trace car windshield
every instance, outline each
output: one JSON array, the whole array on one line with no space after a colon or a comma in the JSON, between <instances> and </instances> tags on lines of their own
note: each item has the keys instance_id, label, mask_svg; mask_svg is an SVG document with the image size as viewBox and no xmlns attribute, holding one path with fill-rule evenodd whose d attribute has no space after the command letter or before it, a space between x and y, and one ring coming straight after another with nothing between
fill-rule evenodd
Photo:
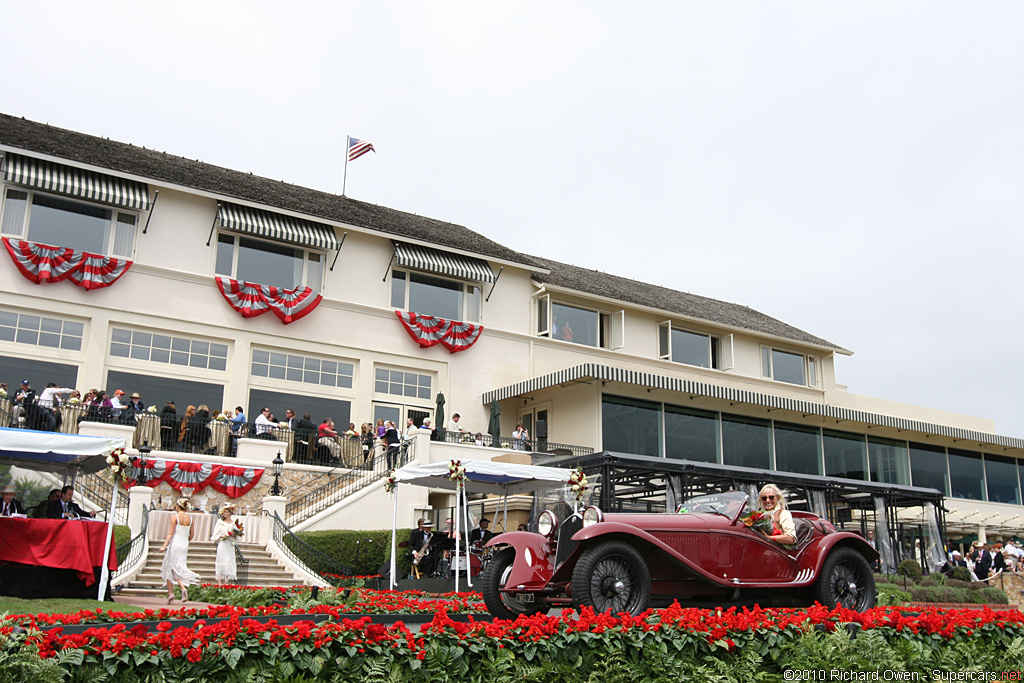
<instances>
[{"instance_id":1,"label":"car windshield","mask_svg":"<svg viewBox=\"0 0 1024 683\"><path fill-rule=\"evenodd\" d=\"M716 513L732 519L738 516L745 506L748 500L748 494L738 491L730 491L725 493L696 496L684 501L677 511L681 514Z\"/></svg>"}]
</instances>

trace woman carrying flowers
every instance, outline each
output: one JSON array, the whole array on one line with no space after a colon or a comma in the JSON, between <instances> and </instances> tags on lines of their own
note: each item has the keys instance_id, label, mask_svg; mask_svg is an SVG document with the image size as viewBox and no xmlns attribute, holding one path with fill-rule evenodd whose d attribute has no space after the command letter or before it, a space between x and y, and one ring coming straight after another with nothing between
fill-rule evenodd
<instances>
[{"instance_id":1,"label":"woman carrying flowers","mask_svg":"<svg viewBox=\"0 0 1024 683\"><path fill-rule=\"evenodd\" d=\"M783 546L795 544L796 540L796 531L791 513L786 508L786 501L780 490L773 484L767 484L759 491L759 510L766 512L772 519L773 531L767 538Z\"/></svg>"},{"instance_id":2,"label":"woman carrying flowers","mask_svg":"<svg viewBox=\"0 0 1024 683\"><path fill-rule=\"evenodd\" d=\"M233 518L232 514L235 510L235 504L227 501L219 508L219 516L212 533L211 540L217 542L215 573L216 582L220 584L235 584L237 579L237 570L235 548L242 531L242 524Z\"/></svg>"}]
</instances>

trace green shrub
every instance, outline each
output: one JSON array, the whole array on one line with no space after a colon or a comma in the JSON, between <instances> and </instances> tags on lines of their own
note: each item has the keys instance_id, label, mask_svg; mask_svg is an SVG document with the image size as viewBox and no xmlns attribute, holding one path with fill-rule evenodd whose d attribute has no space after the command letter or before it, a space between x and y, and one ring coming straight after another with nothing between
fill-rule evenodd
<instances>
[{"instance_id":1,"label":"green shrub","mask_svg":"<svg viewBox=\"0 0 1024 683\"><path fill-rule=\"evenodd\" d=\"M964 582L970 582L972 574L968 568L957 566L959 567L954 567L951 573L949 582L952 586L953 581Z\"/></svg>"},{"instance_id":2,"label":"green shrub","mask_svg":"<svg viewBox=\"0 0 1024 683\"><path fill-rule=\"evenodd\" d=\"M974 602L993 604L1009 604L1008 597L1005 592L997 588L989 586L977 589L973 592L978 599Z\"/></svg>"},{"instance_id":3,"label":"green shrub","mask_svg":"<svg viewBox=\"0 0 1024 683\"><path fill-rule=\"evenodd\" d=\"M901 562L898 566L898 573L903 576L906 576L910 579L916 582L922 578L923 574L920 564L916 561L911 559L908 559Z\"/></svg>"},{"instance_id":4,"label":"green shrub","mask_svg":"<svg viewBox=\"0 0 1024 683\"><path fill-rule=\"evenodd\" d=\"M374 575L386 563L390 563L391 530L362 531L358 530L324 530L318 531L300 532L296 534L301 540L336 561L351 568L356 575ZM408 554L404 548L398 548L397 567L404 574L410 573L411 566ZM396 540L400 543L408 539L410 529L398 529Z\"/></svg>"},{"instance_id":5,"label":"green shrub","mask_svg":"<svg viewBox=\"0 0 1024 683\"><path fill-rule=\"evenodd\" d=\"M130 528L126 525L114 525L114 539L115 547L119 547L131 539L131 533Z\"/></svg>"}]
</instances>

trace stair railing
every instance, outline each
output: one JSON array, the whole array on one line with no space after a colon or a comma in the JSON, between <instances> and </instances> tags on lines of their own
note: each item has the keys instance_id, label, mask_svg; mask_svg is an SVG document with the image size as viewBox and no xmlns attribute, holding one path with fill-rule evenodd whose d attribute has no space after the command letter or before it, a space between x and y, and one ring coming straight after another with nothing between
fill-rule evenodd
<instances>
[{"instance_id":1,"label":"stair railing","mask_svg":"<svg viewBox=\"0 0 1024 683\"><path fill-rule=\"evenodd\" d=\"M144 558L144 551L148 543L147 534L148 530L149 514L151 506L143 507L140 532L125 543L116 548L116 553L118 564L118 568L112 576L112 583L116 583L119 578L132 571Z\"/></svg>"},{"instance_id":2,"label":"stair railing","mask_svg":"<svg viewBox=\"0 0 1024 683\"><path fill-rule=\"evenodd\" d=\"M337 576L350 576L354 575L352 568L337 561L324 553L301 540L284 522L275 512L273 516L273 538L278 548L293 562L310 573L320 577L325 583L334 584L338 581Z\"/></svg>"},{"instance_id":3,"label":"stair railing","mask_svg":"<svg viewBox=\"0 0 1024 683\"><path fill-rule=\"evenodd\" d=\"M110 510L111 496L115 490L113 484L103 475L96 473L90 473L77 478L76 485L81 491L82 495L102 510ZM115 524L123 525L127 524L127 511L129 503L129 496L121 489L117 487L116 492L118 504L115 508L113 520Z\"/></svg>"}]
</instances>

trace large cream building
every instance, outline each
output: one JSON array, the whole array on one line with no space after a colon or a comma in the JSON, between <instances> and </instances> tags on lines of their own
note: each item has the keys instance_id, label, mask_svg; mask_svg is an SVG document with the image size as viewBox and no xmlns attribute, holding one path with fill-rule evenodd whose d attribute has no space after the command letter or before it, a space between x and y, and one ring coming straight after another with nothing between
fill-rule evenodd
<instances>
[{"instance_id":1,"label":"large cream building","mask_svg":"<svg viewBox=\"0 0 1024 683\"><path fill-rule=\"evenodd\" d=\"M1007 537L1021 528L1024 441L994 434L992 421L851 394L835 378L834 358L850 351L752 309L518 253L465 227L9 116L0 116L2 236L33 259L32 244L58 245L113 258L90 262L93 270L129 268L109 286L89 290L68 280L35 284L8 256L0 267L0 380L13 387L25 376L35 383L139 391L147 404L209 404L212 409L244 405L251 420L264 404L280 417L287 408L334 418L339 425L433 415L437 393L444 393L447 417L457 411L470 432L487 432L491 401L499 401L503 435L523 421L536 442L636 454L935 488L948 495L946 523L952 532ZM257 317L242 317L222 291L241 281L307 292L287 325L272 311ZM445 344L421 347L396 312L436 316L459 323Z\"/></svg>"}]
</instances>

